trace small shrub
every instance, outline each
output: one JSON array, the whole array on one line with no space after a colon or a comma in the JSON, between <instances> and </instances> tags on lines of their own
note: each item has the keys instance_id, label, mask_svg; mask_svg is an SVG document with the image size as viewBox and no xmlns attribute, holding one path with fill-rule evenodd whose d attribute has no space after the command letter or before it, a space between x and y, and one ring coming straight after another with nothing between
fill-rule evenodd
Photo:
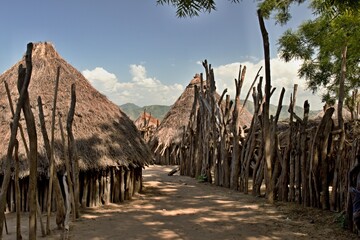
<instances>
[{"instance_id":1,"label":"small shrub","mask_svg":"<svg viewBox=\"0 0 360 240\"><path fill-rule=\"evenodd\" d=\"M202 174L203 175L198 176L197 178L198 182L207 182L207 176Z\"/></svg>"}]
</instances>

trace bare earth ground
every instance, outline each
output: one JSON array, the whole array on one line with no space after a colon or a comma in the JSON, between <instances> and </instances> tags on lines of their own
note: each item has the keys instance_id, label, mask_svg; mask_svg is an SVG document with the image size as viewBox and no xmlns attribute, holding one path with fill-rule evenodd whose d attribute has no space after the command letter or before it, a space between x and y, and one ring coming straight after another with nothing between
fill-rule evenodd
<instances>
[{"instance_id":1,"label":"bare earth ground","mask_svg":"<svg viewBox=\"0 0 360 240\"><path fill-rule=\"evenodd\" d=\"M108 239L202 239L218 239L222 240L229 239L320 239L357 239L356 235L342 229L339 222L335 221L338 214L309 208L303 208L298 205L286 203L279 203L270 206L263 198L258 198L224 188L214 186L207 183L201 183L194 179L176 174L168 177L167 173L174 167L160 166L150 166L143 171L144 181L144 193L135 196L133 200L120 205L114 204L102 207L85 209L80 220L72 223L68 239L91 239L95 240ZM5 239L15 239L15 214L7 214L10 235L4 235ZM27 239L27 217L23 217L23 237ZM53 235L45 239L60 239L60 231L54 231Z\"/></svg>"}]
</instances>

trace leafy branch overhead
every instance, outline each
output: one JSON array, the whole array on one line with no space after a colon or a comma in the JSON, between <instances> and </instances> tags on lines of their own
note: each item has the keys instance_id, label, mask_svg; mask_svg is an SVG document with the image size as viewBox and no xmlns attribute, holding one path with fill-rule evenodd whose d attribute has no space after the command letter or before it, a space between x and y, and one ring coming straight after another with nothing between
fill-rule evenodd
<instances>
[{"instance_id":1,"label":"leafy branch overhead","mask_svg":"<svg viewBox=\"0 0 360 240\"><path fill-rule=\"evenodd\" d=\"M327 90L323 96L323 101L332 103L339 94L339 84L341 73L342 50L347 47L345 92L346 98L350 97L350 91L359 88L360 68L360 45L357 43L360 38L360 0L256 0L261 13L264 18L274 17L277 23L284 24L288 22L291 17L291 8L293 5L308 4L314 14L314 19L306 21L296 30L289 30L285 32L278 42L280 55L285 61L289 61L293 59L299 59L303 61L302 65L298 71L300 77L306 79L309 89L316 91L323 87ZM157 4L162 5L171 5L177 9L176 14L179 17L192 17L197 16L202 12L210 13L211 11L216 10L216 0L157 0ZM232 3L240 3L240 0L227 0Z\"/></svg>"},{"instance_id":2,"label":"leafy branch overhead","mask_svg":"<svg viewBox=\"0 0 360 240\"><path fill-rule=\"evenodd\" d=\"M160 5L171 5L177 9L176 12L177 17L183 18L184 17L190 17L199 16L199 13L203 12L207 12L209 13L214 10L216 10L216 5L215 0L157 0L157 4ZM227 0L232 2L233 3L238 3L241 1L239 0Z\"/></svg>"},{"instance_id":3,"label":"leafy branch overhead","mask_svg":"<svg viewBox=\"0 0 360 240\"><path fill-rule=\"evenodd\" d=\"M337 6L333 5L326 8L327 1L314 0L310 6L315 14L316 18L305 22L299 26L298 30L289 30L285 32L278 42L280 55L285 61L289 61L293 59L298 59L302 60L302 65L298 71L299 77L306 79L309 89L316 91L323 87L327 90L323 96L323 101L332 103L339 93L339 83L341 75L342 49L347 46L346 69L345 94L349 97L350 91L360 87L359 79L360 77L360 45L357 43L360 38L360 15L359 10L351 8L344 8L344 5Z\"/></svg>"}]
</instances>

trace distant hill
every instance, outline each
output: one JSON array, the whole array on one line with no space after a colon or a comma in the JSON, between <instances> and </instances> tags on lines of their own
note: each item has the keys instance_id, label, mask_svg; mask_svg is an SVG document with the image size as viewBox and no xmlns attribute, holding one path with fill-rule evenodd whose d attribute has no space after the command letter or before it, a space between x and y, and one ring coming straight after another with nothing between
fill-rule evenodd
<instances>
[{"instance_id":1,"label":"distant hill","mask_svg":"<svg viewBox=\"0 0 360 240\"><path fill-rule=\"evenodd\" d=\"M118 106L128 115L130 119L135 120L139 117L141 113L143 113L144 109L146 109L146 112L153 114L151 115L153 116L161 121L164 117L171 107L172 106L158 105L152 105L141 107L140 107L135 104L131 103L128 103ZM288 112L289 105L283 105L280 115L280 120L284 120L289 118L290 114ZM245 106L249 112L253 114L254 110L253 102L249 101L248 101ZM303 116L303 108L299 106L295 106L295 112L298 116L302 118ZM276 114L277 106L270 104L270 115L274 115ZM318 110L316 111L310 111L309 117L311 118L317 115L320 111Z\"/></svg>"},{"instance_id":2,"label":"distant hill","mask_svg":"<svg viewBox=\"0 0 360 240\"><path fill-rule=\"evenodd\" d=\"M136 120L140 115L142 113L143 113L145 109L147 113L151 113L152 116L160 120L161 121L165 115L169 110L171 106L159 105L152 105L141 107L136 105L136 104L131 103L127 103L119 106L122 111L132 120Z\"/></svg>"}]
</instances>

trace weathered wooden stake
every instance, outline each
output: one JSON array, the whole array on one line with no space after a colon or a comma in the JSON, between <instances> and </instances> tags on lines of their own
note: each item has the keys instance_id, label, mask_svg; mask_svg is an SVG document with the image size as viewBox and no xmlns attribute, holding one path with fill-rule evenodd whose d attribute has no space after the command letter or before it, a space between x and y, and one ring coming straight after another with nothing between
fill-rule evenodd
<instances>
[{"instance_id":1,"label":"weathered wooden stake","mask_svg":"<svg viewBox=\"0 0 360 240\"><path fill-rule=\"evenodd\" d=\"M46 226L47 234L50 234L50 224L51 210L52 188L54 176L54 136L56 111L58 87L59 83L60 71L60 67L58 67L57 70L57 75L55 81L54 94L53 107L52 112L51 133L51 140L49 166L49 181L47 209L47 219Z\"/></svg>"}]
</instances>

